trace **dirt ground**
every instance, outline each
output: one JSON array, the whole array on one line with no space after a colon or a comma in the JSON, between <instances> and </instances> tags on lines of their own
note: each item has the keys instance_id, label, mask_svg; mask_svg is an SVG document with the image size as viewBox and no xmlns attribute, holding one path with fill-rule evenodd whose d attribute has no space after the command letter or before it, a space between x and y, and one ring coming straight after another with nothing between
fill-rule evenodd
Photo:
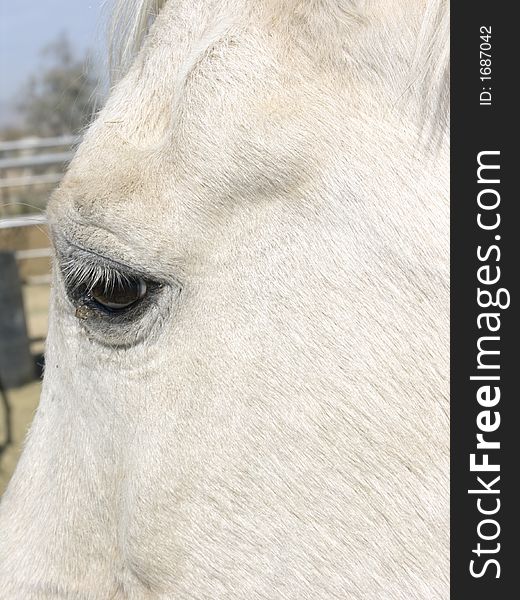
<instances>
[{"instance_id":1,"label":"dirt ground","mask_svg":"<svg viewBox=\"0 0 520 600\"><path fill-rule=\"evenodd\" d=\"M23 296L28 334L31 341L31 350L34 355L43 353L44 345L48 324L48 309L50 290L50 285L25 285L23 288Z\"/></svg>"},{"instance_id":2,"label":"dirt ground","mask_svg":"<svg viewBox=\"0 0 520 600\"><path fill-rule=\"evenodd\" d=\"M0 457L0 495L2 495L13 472L21 452L23 441L28 428L31 422L39 400L41 385L41 381L37 381L16 389L7 391L8 400L10 404L12 413L13 439L13 444L6 449ZM4 439L5 432L3 428L4 424L3 419L0 422L0 439Z\"/></svg>"}]
</instances>

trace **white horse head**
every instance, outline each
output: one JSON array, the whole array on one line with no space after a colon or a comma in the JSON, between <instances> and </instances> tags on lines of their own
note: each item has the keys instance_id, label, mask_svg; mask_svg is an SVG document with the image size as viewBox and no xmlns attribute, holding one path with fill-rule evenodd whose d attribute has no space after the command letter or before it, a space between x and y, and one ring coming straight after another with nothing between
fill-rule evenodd
<instances>
[{"instance_id":1,"label":"white horse head","mask_svg":"<svg viewBox=\"0 0 520 600\"><path fill-rule=\"evenodd\" d=\"M56 252L43 396L22 456L0 509L0 599L268 599L431 600L448 597L448 216L445 124L447 20L445 3L410 0L176 0L157 2L121 2L119 64L125 66L144 37L140 51L88 133L47 211ZM152 25L148 17L152 4L161 10Z\"/></svg>"}]
</instances>

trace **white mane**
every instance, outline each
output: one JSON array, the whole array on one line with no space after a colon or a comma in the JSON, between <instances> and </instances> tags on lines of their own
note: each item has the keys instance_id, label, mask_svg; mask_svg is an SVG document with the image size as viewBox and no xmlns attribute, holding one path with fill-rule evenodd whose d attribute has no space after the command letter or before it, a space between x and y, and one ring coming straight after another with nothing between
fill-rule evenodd
<instances>
[{"instance_id":1,"label":"white mane","mask_svg":"<svg viewBox=\"0 0 520 600\"><path fill-rule=\"evenodd\" d=\"M430 108L443 128L447 127L447 122L449 106L450 72L450 47L449 43L450 33L449 0L429 0L423 19L421 30L419 34L411 77L411 84L431 103L431 107L425 106L424 111Z\"/></svg>"},{"instance_id":2,"label":"white mane","mask_svg":"<svg viewBox=\"0 0 520 600\"><path fill-rule=\"evenodd\" d=\"M109 39L109 61L112 80L117 80L125 74L143 43L145 37L155 19L168 0L115 0L109 25L108 33Z\"/></svg>"}]
</instances>

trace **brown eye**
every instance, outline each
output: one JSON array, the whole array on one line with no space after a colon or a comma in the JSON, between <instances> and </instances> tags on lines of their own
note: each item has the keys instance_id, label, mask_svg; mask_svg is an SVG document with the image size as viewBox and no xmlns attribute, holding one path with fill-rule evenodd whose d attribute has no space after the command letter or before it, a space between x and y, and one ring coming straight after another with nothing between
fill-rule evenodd
<instances>
[{"instance_id":1,"label":"brown eye","mask_svg":"<svg viewBox=\"0 0 520 600\"><path fill-rule=\"evenodd\" d=\"M147 287L145 281L139 278L126 278L112 282L108 285L101 281L92 288L89 295L96 302L107 309L114 310L121 310L127 308L144 297L147 291Z\"/></svg>"}]
</instances>

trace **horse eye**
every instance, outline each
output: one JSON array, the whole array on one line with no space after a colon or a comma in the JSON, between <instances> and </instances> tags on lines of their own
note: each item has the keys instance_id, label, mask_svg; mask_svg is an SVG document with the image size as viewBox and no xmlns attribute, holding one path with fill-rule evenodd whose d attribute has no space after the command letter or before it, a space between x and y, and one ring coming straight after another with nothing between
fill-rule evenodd
<instances>
[{"instance_id":1,"label":"horse eye","mask_svg":"<svg viewBox=\"0 0 520 600\"><path fill-rule=\"evenodd\" d=\"M90 291L89 296L96 302L103 307L113 311L126 309L144 297L147 292L147 287L145 281L140 278L125 278L124 280L116 281L109 285L103 282L96 284Z\"/></svg>"}]
</instances>

